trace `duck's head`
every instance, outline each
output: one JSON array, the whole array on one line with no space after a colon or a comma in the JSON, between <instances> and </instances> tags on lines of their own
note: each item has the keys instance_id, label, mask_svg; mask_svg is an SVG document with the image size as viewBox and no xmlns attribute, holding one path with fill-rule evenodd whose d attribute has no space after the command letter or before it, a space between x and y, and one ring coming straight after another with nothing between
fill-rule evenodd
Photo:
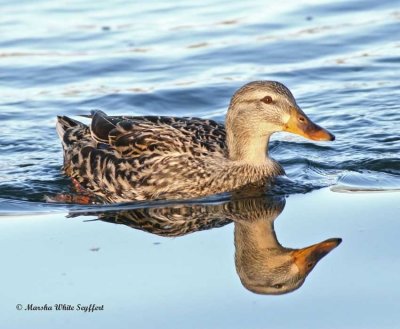
<instances>
[{"instance_id":1,"label":"duck's head","mask_svg":"<svg viewBox=\"0 0 400 329\"><path fill-rule=\"evenodd\" d=\"M330 132L314 123L301 109L297 104L294 97L288 88L279 82L271 81L255 81L242 86L233 96L228 111L226 119L226 126L228 145L231 157L239 159L248 157L252 158L255 154L242 154L256 151L250 150L245 151L246 145L260 143L263 139L267 142L270 135L276 132L285 131L297 134L306 138L317 141L332 141L336 138ZM240 145L242 140L244 145Z\"/></svg>"},{"instance_id":2,"label":"duck's head","mask_svg":"<svg viewBox=\"0 0 400 329\"><path fill-rule=\"evenodd\" d=\"M243 285L249 290L258 294L284 294L298 289L304 282L307 276L321 259L340 244L341 239L337 238L332 238L311 246L300 249L273 248L257 255L253 255L254 260L249 259L243 263L238 273Z\"/></svg>"}]
</instances>

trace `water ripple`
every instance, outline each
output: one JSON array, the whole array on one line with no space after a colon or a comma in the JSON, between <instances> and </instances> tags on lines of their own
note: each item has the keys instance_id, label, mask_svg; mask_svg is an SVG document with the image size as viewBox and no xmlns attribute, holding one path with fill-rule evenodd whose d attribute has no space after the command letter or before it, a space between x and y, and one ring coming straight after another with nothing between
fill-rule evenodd
<instances>
[{"instance_id":1,"label":"water ripple","mask_svg":"<svg viewBox=\"0 0 400 329\"><path fill-rule=\"evenodd\" d=\"M6 2L2 8L4 18L0 23L4 36L0 41L0 119L2 124L0 148L0 209L7 209L7 203L27 202L20 207L34 207L32 201L41 206L44 196L68 191L69 180L61 175L62 156L60 143L54 130L55 116L59 114L76 115L89 113L92 108L99 108L111 114L197 116L223 121L231 94L243 84L252 80L275 79L283 82L294 92L299 104L312 119L333 132L337 138L334 143L313 143L295 136L279 133L271 143L271 155L285 166L288 178L278 181L274 193L305 193L314 189L338 184L335 190L399 190L400 158L399 112L400 85L398 81L400 17L396 6L388 1L367 1L346 3L324 2L301 4L282 2L280 6L271 6L258 1L232 3L225 0L215 1L206 6L193 3L182 5L164 2L116 5L79 2L67 7L50 1L42 0L35 4Z\"/></svg>"}]
</instances>

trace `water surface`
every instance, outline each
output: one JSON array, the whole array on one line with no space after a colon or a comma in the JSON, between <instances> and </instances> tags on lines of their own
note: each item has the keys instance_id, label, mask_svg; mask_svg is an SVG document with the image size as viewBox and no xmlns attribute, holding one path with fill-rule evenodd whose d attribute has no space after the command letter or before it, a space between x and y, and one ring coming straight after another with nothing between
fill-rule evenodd
<instances>
[{"instance_id":1,"label":"water surface","mask_svg":"<svg viewBox=\"0 0 400 329\"><path fill-rule=\"evenodd\" d=\"M3 324L6 328L93 326L106 329L118 319L121 328L157 328L162 327L225 328L397 328L400 322L398 308L400 259L398 251L399 213L398 197L396 193L354 194L334 193L325 189L302 195L293 195L287 199L282 211L274 221L276 237L283 247L300 248L334 237L341 237L344 241L316 265L301 287L291 293L277 296L253 294L244 287L236 271L235 261L234 224L221 221L219 227L185 234L172 228L164 235L147 233L140 230L99 220L97 215L65 218L66 213L4 217L0 222L0 255L3 262L0 306ZM74 311L18 311L14 308L19 304L25 306L31 303L38 305L64 303L73 305L94 303L104 306L104 311L85 313Z\"/></svg>"},{"instance_id":2,"label":"water surface","mask_svg":"<svg viewBox=\"0 0 400 329\"><path fill-rule=\"evenodd\" d=\"M196 116L223 121L227 106L234 91L249 81L264 79L281 81L292 90L300 105L311 118L334 133L338 139L333 143L313 143L296 136L285 134L277 135L271 146L271 154L284 165L289 177L302 185L306 190L334 184L343 177L357 173L357 177L374 177L368 183L379 189L390 179L393 188L400 188L400 149L398 100L400 95L398 77L400 46L397 36L400 32L398 7L392 2L363 1L350 3L321 1L294 4L282 0L278 6L257 1L232 4L223 0L206 4L172 4L161 1L138 5L120 2L93 4L77 1L63 5L47 1L33 2L4 3L0 27L3 36L0 42L0 117L2 124L0 147L0 198L36 201L42 200L44 194L63 192L67 182L59 172L62 161L61 146L54 129L56 114L72 115L88 114L91 109L98 108L110 114Z\"/></svg>"}]
</instances>

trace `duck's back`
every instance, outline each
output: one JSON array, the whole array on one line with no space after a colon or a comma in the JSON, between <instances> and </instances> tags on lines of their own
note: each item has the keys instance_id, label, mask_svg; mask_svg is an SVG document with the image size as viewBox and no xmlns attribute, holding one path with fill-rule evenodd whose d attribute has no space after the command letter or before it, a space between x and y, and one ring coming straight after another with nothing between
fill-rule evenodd
<instances>
[{"instance_id":1,"label":"duck's back","mask_svg":"<svg viewBox=\"0 0 400 329\"><path fill-rule=\"evenodd\" d=\"M76 179L83 188L101 197L104 201L113 202L148 199L160 196L158 189L171 185L174 191L164 196L170 198L185 196L185 189L179 194L179 179L186 174L185 181L192 175L194 184L197 178L205 178L212 173L208 168L211 163L218 167L219 159L227 159L227 153L224 126L213 121L196 118L182 118L147 116L138 117L124 116L108 116L99 110L91 114L92 121L90 127L67 117L58 117L57 130L63 142L64 154L64 169L67 175ZM196 196L195 190L186 191Z\"/></svg>"},{"instance_id":2,"label":"duck's back","mask_svg":"<svg viewBox=\"0 0 400 329\"><path fill-rule=\"evenodd\" d=\"M103 111L97 111L92 114L92 121L90 127L91 134L94 140L111 146L118 150L124 157L141 156L147 153L152 154L156 153L163 154L173 152L191 153L196 155L200 152L216 152L225 156L227 155L225 131L224 126L212 120L185 117L181 118L175 117L149 116L107 116Z\"/></svg>"}]
</instances>

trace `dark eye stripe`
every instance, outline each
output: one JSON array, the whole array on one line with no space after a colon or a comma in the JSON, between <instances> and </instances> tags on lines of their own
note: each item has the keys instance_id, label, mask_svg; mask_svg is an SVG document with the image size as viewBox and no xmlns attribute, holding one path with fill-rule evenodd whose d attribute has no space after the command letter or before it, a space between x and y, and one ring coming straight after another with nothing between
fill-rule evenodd
<instances>
[{"instance_id":1,"label":"dark eye stripe","mask_svg":"<svg viewBox=\"0 0 400 329\"><path fill-rule=\"evenodd\" d=\"M270 96L265 96L265 97L261 99L261 101L267 104L269 104L273 103L272 97Z\"/></svg>"}]
</instances>

